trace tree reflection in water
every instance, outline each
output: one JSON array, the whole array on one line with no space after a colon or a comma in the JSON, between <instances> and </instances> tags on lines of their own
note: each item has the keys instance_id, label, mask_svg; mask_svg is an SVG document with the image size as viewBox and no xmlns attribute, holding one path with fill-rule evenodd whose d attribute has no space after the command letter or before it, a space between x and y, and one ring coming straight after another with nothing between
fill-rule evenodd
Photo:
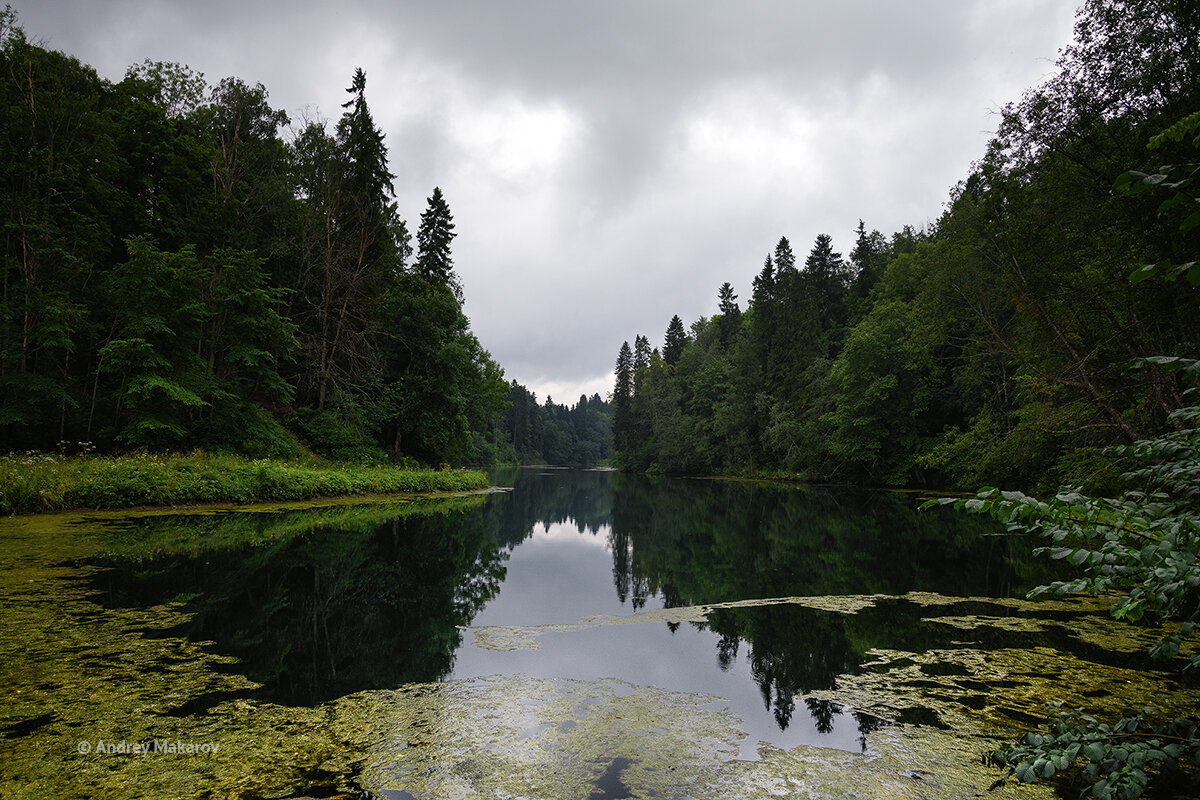
<instances>
[{"instance_id":1,"label":"tree reflection in water","mask_svg":"<svg viewBox=\"0 0 1200 800\"><path fill-rule=\"evenodd\" d=\"M237 667L262 686L257 697L286 704L312 705L356 691L436 680L450 672L463 627L498 591L504 575L505 551L499 547L494 518L481 514L477 502L474 508L397 510L352 506L340 513L313 519L311 512L294 512L291 517L243 512L201 516L148 517L121 533L122 542L134 542L134 553L119 550L97 561L108 568L98 579L102 602L112 606L142 607L183 599L192 618L176 631L195 641L214 641L219 651L239 658ZM173 553L170 541L227 541L225 547ZM164 543L164 552L148 552L138 541Z\"/></svg>"},{"instance_id":2,"label":"tree reflection in water","mask_svg":"<svg viewBox=\"0 0 1200 800\"><path fill-rule=\"evenodd\" d=\"M649 480L616 475L610 539L615 589L622 601L632 595L635 611L647 596L659 595L665 607L693 606L748 599L931 592L960 597L1010 597L1042 579L1044 566L1029 559L1028 548L998 535L988 521L918 511L916 499L903 494L802 489L736 482ZM917 649L933 634L910 609L898 614L899 603L885 602L855 615L829 613L795 605L714 610L705 625L718 635L716 662L727 671L746 642L751 673L780 730L790 725L798 696L833 687L837 676L859 670L867 643L902 641ZM833 702L805 696L804 703L819 733L829 733L842 708ZM876 717L855 713L862 740L881 723Z\"/></svg>"},{"instance_id":3,"label":"tree reflection in water","mask_svg":"<svg viewBox=\"0 0 1200 800\"><path fill-rule=\"evenodd\" d=\"M604 472L523 470L498 476L515 490L471 500L391 506L372 504L290 512L158 516L121 523L97 581L103 603L140 608L180 600L191 615L177 632L239 659L234 667L262 685L255 696L281 703L311 705L356 691L440 680L451 674L464 628L499 593L513 551L537 533L570 524L580 532L606 537L611 556L611 584L620 602L639 612L650 604L670 608L769 598L934 592L955 596L1009 596L1045 578L1009 551L1009 539L987 535L987 521L918 511L908 496L842 491L814 491L740 483L638 479ZM935 634L906 603L882 601L856 614L831 613L795 604L715 609L694 626L716 636L715 667L726 672L742 657L775 725L782 731L791 725L800 698L819 734L829 732L844 709L807 695L833 687L838 676L859 670L867 648L900 641L910 649L932 644ZM879 722L872 716L854 714L862 738ZM666 625L673 635L681 623Z\"/></svg>"}]
</instances>

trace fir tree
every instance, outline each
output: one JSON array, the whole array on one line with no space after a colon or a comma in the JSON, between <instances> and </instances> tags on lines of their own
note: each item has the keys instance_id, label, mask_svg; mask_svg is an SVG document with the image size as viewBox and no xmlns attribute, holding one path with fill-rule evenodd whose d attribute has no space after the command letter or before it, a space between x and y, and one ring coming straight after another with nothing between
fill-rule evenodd
<instances>
[{"instance_id":1,"label":"fir tree","mask_svg":"<svg viewBox=\"0 0 1200 800\"><path fill-rule=\"evenodd\" d=\"M649 367L651 350L648 340L644 335L638 334L635 338L635 342L633 350L633 366L635 386L635 394L636 392L636 384L640 377L640 374Z\"/></svg>"},{"instance_id":2,"label":"fir tree","mask_svg":"<svg viewBox=\"0 0 1200 800\"><path fill-rule=\"evenodd\" d=\"M620 348L616 365L616 380L613 398L613 446L615 451L622 453L629 453L631 441L633 381L634 367L633 355L627 340Z\"/></svg>"},{"instance_id":3,"label":"fir tree","mask_svg":"<svg viewBox=\"0 0 1200 800\"><path fill-rule=\"evenodd\" d=\"M687 341L687 335L679 315L674 315L667 328L663 350L664 361L669 365L675 365L681 356Z\"/></svg>"},{"instance_id":4,"label":"fir tree","mask_svg":"<svg viewBox=\"0 0 1200 800\"><path fill-rule=\"evenodd\" d=\"M417 236L418 253L416 267L421 278L430 284L450 286L461 301L462 291L453 272L453 262L451 254L451 243L455 236L453 219L449 208L439 187L435 187L432 194L428 199L427 209L422 214Z\"/></svg>"},{"instance_id":5,"label":"fir tree","mask_svg":"<svg viewBox=\"0 0 1200 800\"><path fill-rule=\"evenodd\" d=\"M720 288L718 295L720 317L718 323L718 339L723 347L728 347L741 324L741 312L737 302L737 296L734 292L732 286L729 282L724 282Z\"/></svg>"}]
</instances>

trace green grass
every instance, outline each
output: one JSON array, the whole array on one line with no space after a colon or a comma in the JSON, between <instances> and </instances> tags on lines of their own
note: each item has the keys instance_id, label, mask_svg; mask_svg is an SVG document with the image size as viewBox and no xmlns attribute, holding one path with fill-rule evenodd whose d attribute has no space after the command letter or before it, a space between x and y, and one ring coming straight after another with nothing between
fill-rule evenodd
<instances>
[{"instance_id":1,"label":"green grass","mask_svg":"<svg viewBox=\"0 0 1200 800\"><path fill-rule=\"evenodd\" d=\"M346 496L475 490L489 485L484 472L459 470L435 471L349 464L250 459L227 455L196 453L182 455L136 454L116 457L83 455L65 457L39 453L16 454L0 457L0 513L11 514L88 508L93 509L303 500Z\"/></svg>"}]
</instances>

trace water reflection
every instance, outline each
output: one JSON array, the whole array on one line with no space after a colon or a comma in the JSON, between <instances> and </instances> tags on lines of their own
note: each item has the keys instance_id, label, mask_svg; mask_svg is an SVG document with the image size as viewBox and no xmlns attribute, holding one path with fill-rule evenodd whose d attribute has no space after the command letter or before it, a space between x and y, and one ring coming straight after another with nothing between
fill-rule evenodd
<instances>
[{"instance_id":1,"label":"water reflection","mask_svg":"<svg viewBox=\"0 0 1200 800\"><path fill-rule=\"evenodd\" d=\"M803 742L860 750L879 720L808 695L832 688L838 676L857 671L869 646L918 647L937 636L910 603L879 603L852 616L794 604L718 608L693 619L633 625L587 625L541 638L537 650L482 647L462 630L504 626L569 626L599 614L623 617L670 609L770 598L938 592L956 596L1009 596L1035 579L1023 545L1013 549L978 519L917 511L910 496L772 487L745 483L639 479L604 471L510 470L494 477L512 490L446 506L348 506L337 511L166 516L122 523L111 531L109 552L90 563L104 568L93 581L105 605L137 608L182 601L191 616L171 634L212 643L262 688L253 694L261 699L306 707L364 689L501 674L576 680L615 678L637 684L721 696L744 721L751 740L790 746ZM194 713L223 697L196 699L177 713Z\"/></svg>"},{"instance_id":2,"label":"water reflection","mask_svg":"<svg viewBox=\"0 0 1200 800\"><path fill-rule=\"evenodd\" d=\"M314 705L352 692L441 679L450 671L461 637L460 630L497 593L504 574L505 551L499 547L493 519L474 508L409 507L344 509L339 513L293 512L281 515L233 512L212 516L181 515L145 519L120 528L120 546L92 562L106 568L96 580L101 602L109 606L144 607L184 600L191 619L170 633L198 641L214 641L221 652L237 657L246 675L263 686L254 696L293 705ZM181 548L178 543L213 541L225 542L225 546ZM194 703L180 713L197 711Z\"/></svg>"},{"instance_id":3,"label":"water reflection","mask_svg":"<svg viewBox=\"0 0 1200 800\"><path fill-rule=\"evenodd\" d=\"M911 591L928 591L957 596L1008 596L1028 585L1030 564L1024 542L1013 551L1010 536L988 536L999 528L987 520L936 510L918 512L916 498L908 494L820 489L806 490L755 483L673 480L650 481L617 474L613 508L614 569L622 573L615 578L618 594L630 593L635 597L660 592L671 604L693 604L725 600L796 595L901 594Z\"/></svg>"},{"instance_id":4,"label":"water reflection","mask_svg":"<svg viewBox=\"0 0 1200 800\"><path fill-rule=\"evenodd\" d=\"M203 796L536 797L642 796L697 797L887 795L902 783L932 797L977 796L995 778L978 767L979 753L1038 719L1043 696L1102 715L1154 701L1172 715L1195 708L1195 696L1153 670L1145 654L1155 633L1112 621L1095 602L1029 602L1003 598L1044 580L1024 544L997 537L980 520L917 514L909 497L691 481L641 481L603 473L524 470L497 477L511 492L433 502L332 504L300 510L93 515L0 520L0 679L8 701L0 715L0 795L75 797ZM82 741L211 741L221 747L218 759L100 757L76 749Z\"/></svg>"},{"instance_id":5,"label":"water reflection","mask_svg":"<svg viewBox=\"0 0 1200 800\"><path fill-rule=\"evenodd\" d=\"M1013 560L1009 541L982 520L916 512L916 501L908 496L840 491L807 491L756 484L631 478L619 474L523 471L505 474L515 491L490 503L489 511L506 519L504 539L514 543L504 586L475 619L474 627L549 626L534 650L463 643L451 677L465 679L497 673L591 680L607 677L728 698L754 740L788 746L805 742L859 750L879 720L806 695L833 687L838 676L857 670L867 648L902 641L915 645L935 637L912 604L888 603L851 616L791 604L716 609L700 619L633 626L577 625L591 615L637 616L652 608L680 608L762 598L934 591L958 595L1004 596L1028 583L1028 560ZM542 506L534 497L559 501ZM555 509L539 518L538 508Z\"/></svg>"},{"instance_id":6,"label":"water reflection","mask_svg":"<svg viewBox=\"0 0 1200 800\"><path fill-rule=\"evenodd\" d=\"M808 490L760 484L669 479L653 481L617 475L612 530L614 586L618 597L638 609L654 596L666 607L692 606L755 598L888 594L935 592L950 596L1010 597L1045 576L1028 556L1028 543L995 534L997 529L987 520L916 510L917 503L910 495L846 490ZM796 712L796 699L813 691L832 688L838 675L856 671L867 646L919 646L934 635L915 610L892 604L850 617L796 606L726 609L713 612L702 625L718 635L715 657L719 669L728 670L743 649L764 704L781 732L787 730ZM804 703L817 734L831 734L838 706L809 698ZM870 719L858 721L864 736L874 723Z\"/></svg>"}]
</instances>

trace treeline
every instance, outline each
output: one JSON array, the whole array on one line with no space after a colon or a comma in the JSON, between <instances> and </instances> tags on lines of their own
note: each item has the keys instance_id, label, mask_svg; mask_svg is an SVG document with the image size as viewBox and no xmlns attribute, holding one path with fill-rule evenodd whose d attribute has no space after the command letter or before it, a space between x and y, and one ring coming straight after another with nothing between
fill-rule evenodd
<instances>
[{"instance_id":1,"label":"treeline","mask_svg":"<svg viewBox=\"0 0 1200 800\"><path fill-rule=\"evenodd\" d=\"M1078 14L1075 42L1063 51L1054 76L1002 110L998 132L968 177L954 189L941 218L924 230L905 229L888 237L859 223L853 246L843 258L828 235L820 234L801 263L785 237L767 255L743 310L730 283L719 287L719 314L686 327L676 315L659 350L640 334L618 354L613 406L616 461L623 469L713 473L786 472L810 478L894 485L1027 485L1102 480L1114 470L1101 448L1140 439L1167 426L1167 414L1183 402L1177 376L1154 360L1155 356L1200 356L1199 270L1196 265L1200 224L1195 184L1200 146L1200 5L1180 0L1088 0Z\"/></svg>"},{"instance_id":2,"label":"treeline","mask_svg":"<svg viewBox=\"0 0 1200 800\"><path fill-rule=\"evenodd\" d=\"M212 86L186 66L146 61L114 84L74 58L29 42L10 7L0 14L0 204L3 228L2 295L0 299L0 449L123 448L232 450L255 456L293 455L308 449L337 459L486 463L497 454L493 425L509 389L500 369L470 331L452 258L453 218L444 195L434 188L413 238L397 207L386 145L367 104L365 74L355 71L337 122L304 119L285 140L289 117L270 106L266 88L229 77Z\"/></svg>"},{"instance_id":3,"label":"treeline","mask_svg":"<svg viewBox=\"0 0 1200 800\"><path fill-rule=\"evenodd\" d=\"M508 406L496 420L494 440L501 443L497 455L499 462L516 464L543 464L590 467L609 462L612 456L612 421L609 403L596 394L589 397L581 395L577 403L570 407L554 403L551 397L539 405L536 395L514 380L507 397Z\"/></svg>"}]
</instances>

